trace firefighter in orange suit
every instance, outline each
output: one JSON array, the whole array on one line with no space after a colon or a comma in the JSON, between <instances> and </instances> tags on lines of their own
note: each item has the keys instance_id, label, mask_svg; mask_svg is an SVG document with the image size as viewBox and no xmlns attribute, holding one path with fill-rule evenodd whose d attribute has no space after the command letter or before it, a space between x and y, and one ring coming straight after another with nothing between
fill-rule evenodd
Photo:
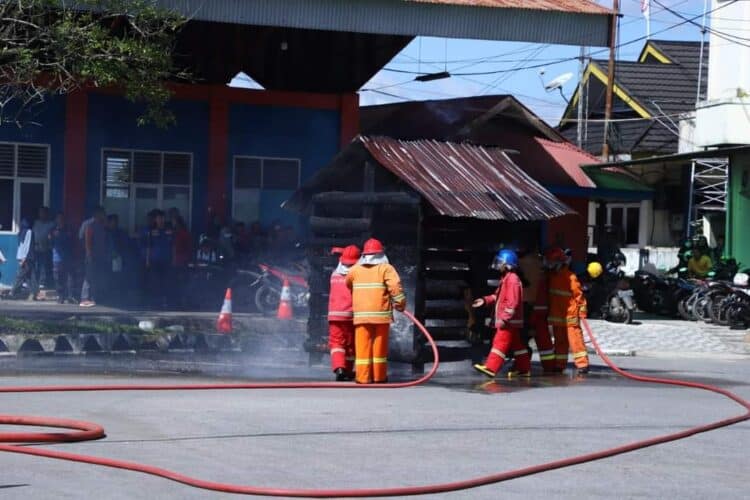
<instances>
[{"instance_id":1,"label":"firefighter in orange suit","mask_svg":"<svg viewBox=\"0 0 750 500\"><path fill-rule=\"evenodd\" d=\"M403 291L400 278L394 267L390 265L381 242L375 239L369 239L364 245L362 257L358 265L352 268L346 278L346 283L352 291L353 299L353 321L355 329L355 362L356 382L362 384L387 383L387 364L389 329L393 318L392 307L402 312L406 306L406 297Z\"/></svg>"},{"instance_id":2,"label":"firefighter in orange suit","mask_svg":"<svg viewBox=\"0 0 750 500\"><path fill-rule=\"evenodd\" d=\"M360 257L360 249L353 244L344 248L333 248L331 253L340 254L338 267L331 273L328 314L329 328L329 342L332 370L336 377L336 381L354 380L354 362L355 356L352 299L352 293L346 282L346 277L351 269L358 261Z\"/></svg>"},{"instance_id":3,"label":"firefighter in orange suit","mask_svg":"<svg viewBox=\"0 0 750 500\"><path fill-rule=\"evenodd\" d=\"M565 369L568 361L569 351L572 351L574 362L580 375L588 373L589 363L580 322L587 317L587 306L579 280L573 272L568 268L567 257L561 248L550 248L545 255L546 266L549 271L549 312L548 321L553 327L555 346L556 370L561 371Z\"/></svg>"},{"instance_id":4,"label":"firefighter in orange suit","mask_svg":"<svg viewBox=\"0 0 750 500\"><path fill-rule=\"evenodd\" d=\"M508 376L530 376L530 357L527 349L521 340L520 330L523 326L523 286L521 280L515 271L518 266L518 258L514 250L504 249L499 251L493 263L493 268L501 272L500 285L494 294L478 299L472 305L476 308L486 305L495 307L495 321L496 333L493 339L491 350L484 364L476 364L473 368L489 377L495 377L512 350L515 360L514 369Z\"/></svg>"}]
</instances>

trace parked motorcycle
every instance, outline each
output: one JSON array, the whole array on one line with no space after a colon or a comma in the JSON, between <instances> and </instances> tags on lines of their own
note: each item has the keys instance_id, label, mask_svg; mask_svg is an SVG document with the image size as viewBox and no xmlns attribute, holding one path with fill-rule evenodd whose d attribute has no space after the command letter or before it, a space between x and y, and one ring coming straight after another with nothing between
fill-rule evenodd
<instances>
[{"instance_id":1,"label":"parked motorcycle","mask_svg":"<svg viewBox=\"0 0 750 500\"><path fill-rule=\"evenodd\" d=\"M634 293L621 268L625 261L624 257L620 254L614 256L612 261L607 264L604 273L597 278L586 281L584 288L589 308L594 315L598 314L605 320L618 323L632 323L633 316L636 307Z\"/></svg>"},{"instance_id":2,"label":"parked motorcycle","mask_svg":"<svg viewBox=\"0 0 750 500\"><path fill-rule=\"evenodd\" d=\"M631 281L635 300L639 309L645 312L667 316L671 317L677 315L677 305L675 292L678 287L678 280L671 278L659 276L655 274L644 271L637 271L634 278Z\"/></svg>"},{"instance_id":3,"label":"parked motorcycle","mask_svg":"<svg viewBox=\"0 0 750 500\"><path fill-rule=\"evenodd\" d=\"M288 282L290 289L290 298L293 309L307 309L309 304L310 290L307 278L308 272L304 264L300 263L291 268L287 268L265 264L259 264L261 273L257 279L254 301L258 311L267 316L273 315L277 313L280 301L282 289L284 282Z\"/></svg>"}]
</instances>

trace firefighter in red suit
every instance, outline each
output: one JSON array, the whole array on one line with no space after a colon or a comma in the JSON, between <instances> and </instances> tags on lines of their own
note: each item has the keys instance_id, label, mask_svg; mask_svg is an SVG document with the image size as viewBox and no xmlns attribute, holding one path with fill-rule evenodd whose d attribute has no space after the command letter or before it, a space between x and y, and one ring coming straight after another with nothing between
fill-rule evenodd
<instances>
[{"instance_id":1,"label":"firefighter in red suit","mask_svg":"<svg viewBox=\"0 0 750 500\"><path fill-rule=\"evenodd\" d=\"M345 248L334 248L331 253L340 254L338 267L331 274L328 315L329 327L329 343L331 359L331 366L337 381L354 380L354 362L355 356L354 333L352 301L352 293L346 282L346 277L350 269L360 260L360 249L353 244Z\"/></svg>"},{"instance_id":2,"label":"firefighter in red suit","mask_svg":"<svg viewBox=\"0 0 750 500\"><path fill-rule=\"evenodd\" d=\"M486 305L495 307L495 321L496 333L494 337L491 350L484 364L473 365L475 369L491 378L495 377L498 372L511 353L515 359L513 371L509 372L509 376L530 376L530 358L526 346L522 343L520 331L523 326L523 285L515 271L518 267L518 258L514 250L504 249L497 254L492 267L500 272L500 285L494 294L478 299L472 305L476 308Z\"/></svg>"}]
</instances>

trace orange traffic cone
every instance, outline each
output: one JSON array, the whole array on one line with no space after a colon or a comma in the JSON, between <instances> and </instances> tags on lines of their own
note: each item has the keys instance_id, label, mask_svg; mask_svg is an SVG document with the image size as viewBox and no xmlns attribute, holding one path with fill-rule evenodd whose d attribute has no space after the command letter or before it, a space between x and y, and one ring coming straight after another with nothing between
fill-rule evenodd
<instances>
[{"instance_id":1,"label":"orange traffic cone","mask_svg":"<svg viewBox=\"0 0 750 500\"><path fill-rule=\"evenodd\" d=\"M232 334L232 292L230 287L226 291L225 297L217 322L217 332L224 334Z\"/></svg>"},{"instance_id":2,"label":"orange traffic cone","mask_svg":"<svg viewBox=\"0 0 750 500\"><path fill-rule=\"evenodd\" d=\"M277 319L286 320L293 319L293 313L291 303L291 296L290 287L288 279L285 279L283 283L277 315Z\"/></svg>"}]
</instances>

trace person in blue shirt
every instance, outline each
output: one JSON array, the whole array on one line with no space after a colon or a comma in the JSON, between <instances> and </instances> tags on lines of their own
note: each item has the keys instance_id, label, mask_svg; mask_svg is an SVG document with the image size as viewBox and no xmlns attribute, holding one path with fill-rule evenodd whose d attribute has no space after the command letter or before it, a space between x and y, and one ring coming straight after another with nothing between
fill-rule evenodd
<instances>
[{"instance_id":1,"label":"person in blue shirt","mask_svg":"<svg viewBox=\"0 0 750 500\"><path fill-rule=\"evenodd\" d=\"M157 209L154 213L155 226L147 233L145 244L145 265L147 278L146 282L148 294L152 306L166 308L168 300L168 292L170 284L170 274L173 258L174 233L172 229L166 226L166 220L164 212Z\"/></svg>"},{"instance_id":2,"label":"person in blue shirt","mask_svg":"<svg viewBox=\"0 0 750 500\"><path fill-rule=\"evenodd\" d=\"M64 213L57 213L55 220L55 225L49 234L49 238L52 249L53 274L57 288L57 300L61 305L67 301L71 303L79 303L72 297L74 278L73 251L73 232L65 222Z\"/></svg>"}]
</instances>

